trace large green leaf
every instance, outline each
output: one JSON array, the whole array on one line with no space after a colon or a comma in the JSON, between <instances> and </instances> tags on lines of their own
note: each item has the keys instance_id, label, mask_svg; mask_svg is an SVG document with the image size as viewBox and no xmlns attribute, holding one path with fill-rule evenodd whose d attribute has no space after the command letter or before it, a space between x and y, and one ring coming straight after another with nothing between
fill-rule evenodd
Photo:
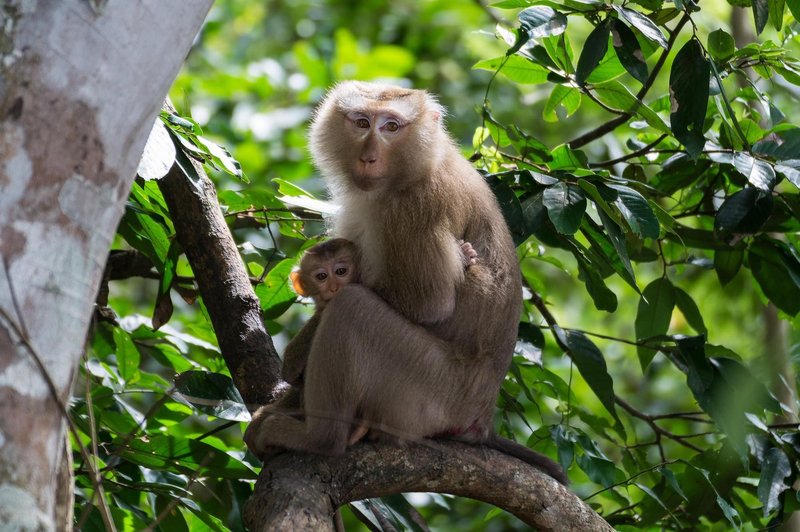
<instances>
[{"instance_id":1,"label":"large green leaf","mask_svg":"<svg viewBox=\"0 0 800 532\"><path fill-rule=\"evenodd\" d=\"M609 312L615 312L617 308L618 302L616 295L605 284L602 278L594 267L584 259L578 259L579 279L585 283L588 292L595 306L599 310L603 310Z\"/></svg>"},{"instance_id":2,"label":"large green leaf","mask_svg":"<svg viewBox=\"0 0 800 532\"><path fill-rule=\"evenodd\" d=\"M543 118L549 122L556 122L567 118L576 112L580 105L581 101L581 95L580 91L572 87L561 85L556 85L553 89L543 109Z\"/></svg>"},{"instance_id":3,"label":"large green leaf","mask_svg":"<svg viewBox=\"0 0 800 532\"><path fill-rule=\"evenodd\" d=\"M612 81L595 87L595 91L599 100L611 108L630 113L635 113L644 119L649 125L658 130L665 133L669 133L670 129L659 115L649 107L636 98L624 84L616 81Z\"/></svg>"},{"instance_id":4,"label":"large green leaf","mask_svg":"<svg viewBox=\"0 0 800 532\"><path fill-rule=\"evenodd\" d=\"M544 192L543 201L551 221L559 232L566 235L574 234L579 227L586 208L586 199L581 189L577 186L564 182L560 182L547 188Z\"/></svg>"},{"instance_id":5,"label":"large green leaf","mask_svg":"<svg viewBox=\"0 0 800 532\"><path fill-rule=\"evenodd\" d=\"M752 243L748 251L748 265L759 285L769 299L781 310L791 316L796 316L800 311L800 261L798 261L797 254L787 250L784 244L772 240L760 239Z\"/></svg>"},{"instance_id":6,"label":"large green leaf","mask_svg":"<svg viewBox=\"0 0 800 532\"><path fill-rule=\"evenodd\" d=\"M752 0L752 8L754 16L754 20L756 29L756 34L760 34L767 24L769 17L769 0Z\"/></svg>"},{"instance_id":7,"label":"large green leaf","mask_svg":"<svg viewBox=\"0 0 800 532\"><path fill-rule=\"evenodd\" d=\"M744 152L735 152L733 162L734 166L741 174L745 176L752 185L757 188L764 191L771 192L775 185L776 179L775 170L771 164L765 161L755 158L749 154Z\"/></svg>"},{"instance_id":8,"label":"large green leaf","mask_svg":"<svg viewBox=\"0 0 800 532\"><path fill-rule=\"evenodd\" d=\"M727 198L720 207L715 218L715 231L724 237L730 234L751 234L757 232L768 218L772 211L774 202L772 195L762 190L748 186Z\"/></svg>"},{"instance_id":9,"label":"large green leaf","mask_svg":"<svg viewBox=\"0 0 800 532\"><path fill-rule=\"evenodd\" d=\"M711 56L718 61L726 61L732 57L735 51L735 43L733 37L722 29L717 29L709 34L707 41L708 45L708 50Z\"/></svg>"},{"instance_id":10,"label":"large green leaf","mask_svg":"<svg viewBox=\"0 0 800 532\"><path fill-rule=\"evenodd\" d=\"M627 26L618 19L614 19L611 31L612 35L612 41L615 52L620 62L628 73L642 83L646 82L648 75L648 68L646 63L644 54L634 32Z\"/></svg>"},{"instance_id":11,"label":"large green leaf","mask_svg":"<svg viewBox=\"0 0 800 532\"><path fill-rule=\"evenodd\" d=\"M615 396L613 386L613 381L607 370L607 365L600 350L581 332L569 330L570 331L561 331L564 336L572 358L581 375L610 414L619 422L615 407Z\"/></svg>"},{"instance_id":12,"label":"large green leaf","mask_svg":"<svg viewBox=\"0 0 800 532\"><path fill-rule=\"evenodd\" d=\"M786 454L779 448L773 447L766 452L761 468L761 473L757 490L758 496L763 506L763 514L765 517L781 507L782 503L780 499L781 495L787 490L791 488L784 480L792 474L792 466Z\"/></svg>"},{"instance_id":13,"label":"large green leaf","mask_svg":"<svg viewBox=\"0 0 800 532\"><path fill-rule=\"evenodd\" d=\"M550 7L544 6L535 6L523 10L519 13L518 18L520 22L520 27L532 37L537 38L561 34L566 30L567 22L567 18L561 13Z\"/></svg>"},{"instance_id":14,"label":"large green leaf","mask_svg":"<svg viewBox=\"0 0 800 532\"><path fill-rule=\"evenodd\" d=\"M592 31L587 38L579 58L576 71L576 80L579 85L583 85L593 70L597 67L607 50L611 24L614 19L607 17L604 21L597 25Z\"/></svg>"},{"instance_id":15,"label":"large green leaf","mask_svg":"<svg viewBox=\"0 0 800 532\"><path fill-rule=\"evenodd\" d=\"M256 286L255 291L260 303L262 310L267 318L273 319L283 314L291 304L295 301L297 296L290 287L289 275L295 263L293 258L281 260L274 268L272 268L262 282Z\"/></svg>"},{"instance_id":16,"label":"large green leaf","mask_svg":"<svg viewBox=\"0 0 800 532\"><path fill-rule=\"evenodd\" d=\"M518 245L525 241L530 236L521 205L517 197L509 185L496 177L489 177L488 182L499 203L506 222L512 234L515 244Z\"/></svg>"},{"instance_id":17,"label":"large green leaf","mask_svg":"<svg viewBox=\"0 0 800 532\"><path fill-rule=\"evenodd\" d=\"M537 84L547 82L549 71L544 67L528 59L518 55L510 55L512 56L483 60L475 64L472 68L493 71L500 69L500 73L515 83L524 84Z\"/></svg>"},{"instance_id":18,"label":"large green leaf","mask_svg":"<svg viewBox=\"0 0 800 532\"><path fill-rule=\"evenodd\" d=\"M697 332L703 334L708 333L702 316L696 303L686 291L678 287L674 287L675 297L675 302L678 308L683 315L689 325Z\"/></svg>"},{"instance_id":19,"label":"large green leaf","mask_svg":"<svg viewBox=\"0 0 800 532\"><path fill-rule=\"evenodd\" d=\"M675 306L675 290L668 278L658 278L649 284L643 291L638 306L635 322L635 331L637 340L641 341L650 337L667 334L673 310ZM637 346L637 354L643 371L647 368L655 355L655 350L641 346Z\"/></svg>"},{"instance_id":20,"label":"large green leaf","mask_svg":"<svg viewBox=\"0 0 800 532\"><path fill-rule=\"evenodd\" d=\"M660 227L658 219L646 199L636 191L628 187L620 185L610 185L608 186L617 192L618 197L614 204L618 209L634 233L643 238L658 238L660 231Z\"/></svg>"},{"instance_id":21,"label":"large green leaf","mask_svg":"<svg viewBox=\"0 0 800 532\"><path fill-rule=\"evenodd\" d=\"M673 134L685 147L688 153L693 157L697 157L703 148L705 141L703 134L703 129L709 94L710 66L703 54L702 47L698 41L693 38L682 47L675 58L671 69L669 85L670 91L671 113L670 117Z\"/></svg>"}]
</instances>

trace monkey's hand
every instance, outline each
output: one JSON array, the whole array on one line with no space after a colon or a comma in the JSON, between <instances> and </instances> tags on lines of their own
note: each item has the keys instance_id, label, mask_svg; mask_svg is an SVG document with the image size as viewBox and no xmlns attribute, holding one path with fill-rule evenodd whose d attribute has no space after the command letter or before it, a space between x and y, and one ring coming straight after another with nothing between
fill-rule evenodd
<instances>
[{"instance_id":1,"label":"monkey's hand","mask_svg":"<svg viewBox=\"0 0 800 532\"><path fill-rule=\"evenodd\" d=\"M472 244L463 240L458 240L463 257L464 267L467 268L476 264L478 256L477 252L472 246Z\"/></svg>"}]
</instances>

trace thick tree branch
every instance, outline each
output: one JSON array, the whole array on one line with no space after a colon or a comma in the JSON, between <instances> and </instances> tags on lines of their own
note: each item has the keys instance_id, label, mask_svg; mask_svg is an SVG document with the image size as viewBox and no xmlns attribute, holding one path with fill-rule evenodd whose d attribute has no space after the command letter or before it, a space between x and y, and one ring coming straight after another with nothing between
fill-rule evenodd
<instances>
[{"instance_id":1,"label":"thick tree branch","mask_svg":"<svg viewBox=\"0 0 800 532\"><path fill-rule=\"evenodd\" d=\"M503 453L458 442L428 440L401 447L364 443L351 447L343 457L327 457L295 453L285 453L272 458L266 464L256 485L256 490L245 510L245 522L252 531L293 530L332 531L332 517L335 509L350 501L405 492L439 492L464 496L490 503L505 509L538 530L545 531L591 530L596 531L613 530L604 520L568 489L540 471Z\"/></svg>"},{"instance_id":2,"label":"thick tree branch","mask_svg":"<svg viewBox=\"0 0 800 532\"><path fill-rule=\"evenodd\" d=\"M198 163L187 158L179 151L178 162L158 183L170 211L177 238L187 256L213 325L221 351L235 384L246 403L254 409L271 401L280 373L280 359L262 322L259 302L253 290L245 268L219 206L214 186ZM188 177L183 171L196 172L196 176Z\"/></svg>"}]
</instances>

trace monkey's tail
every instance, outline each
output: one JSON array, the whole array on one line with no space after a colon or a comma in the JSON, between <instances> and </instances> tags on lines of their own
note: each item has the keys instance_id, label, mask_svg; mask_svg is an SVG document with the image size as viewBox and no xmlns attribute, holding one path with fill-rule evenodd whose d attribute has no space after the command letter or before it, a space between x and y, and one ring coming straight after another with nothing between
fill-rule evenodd
<instances>
[{"instance_id":1,"label":"monkey's tail","mask_svg":"<svg viewBox=\"0 0 800 532\"><path fill-rule=\"evenodd\" d=\"M493 433L491 438L487 443L490 447L521 460L539 469L565 486L569 486L569 481L564 471L560 465L549 458L518 443Z\"/></svg>"}]
</instances>

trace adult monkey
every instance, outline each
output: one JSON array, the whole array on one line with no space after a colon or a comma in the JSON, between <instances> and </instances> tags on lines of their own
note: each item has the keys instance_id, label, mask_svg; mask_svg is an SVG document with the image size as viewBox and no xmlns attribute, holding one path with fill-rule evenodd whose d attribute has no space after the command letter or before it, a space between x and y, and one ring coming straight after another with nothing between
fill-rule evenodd
<instances>
[{"instance_id":1,"label":"adult monkey","mask_svg":"<svg viewBox=\"0 0 800 532\"><path fill-rule=\"evenodd\" d=\"M445 435L464 441L483 443L527 461L561 482L568 482L560 467L546 457L494 434L492 420L497 394L512 357L521 307L521 281L515 248L495 198L481 176L461 154L442 126L444 109L425 91L359 82L343 82L331 90L320 105L310 131L311 152L340 208L333 227L333 235L353 241L360 252L361 284L346 285L326 306L310 348L305 375L305 420L276 415L256 415L244 437L249 447L259 456L272 446L328 454L342 454L355 419L366 424L382 438L400 440ZM469 242L477 253L477 263L465 270L459 241Z\"/></svg>"}]
</instances>

